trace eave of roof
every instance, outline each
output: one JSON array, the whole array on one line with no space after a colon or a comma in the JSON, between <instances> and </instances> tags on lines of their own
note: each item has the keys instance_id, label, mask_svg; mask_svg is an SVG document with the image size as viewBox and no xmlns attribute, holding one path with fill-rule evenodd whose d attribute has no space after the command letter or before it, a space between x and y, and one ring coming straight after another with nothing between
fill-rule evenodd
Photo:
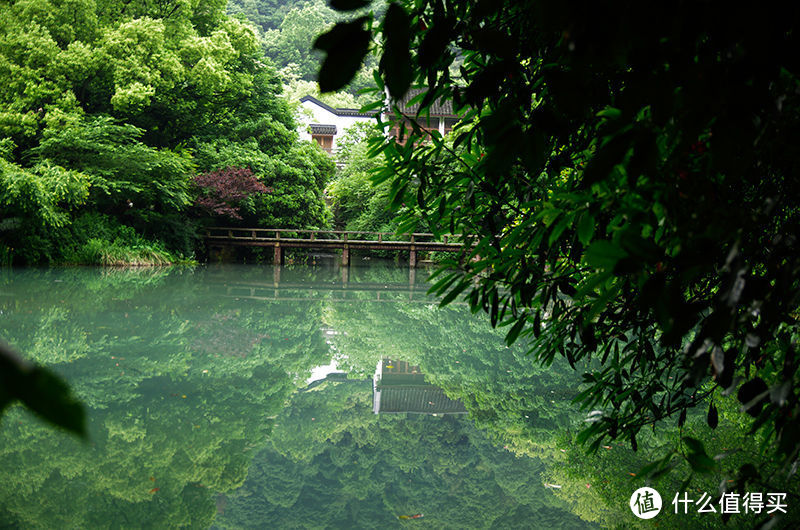
<instances>
[{"instance_id":1,"label":"eave of roof","mask_svg":"<svg viewBox=\"0 0 800 530\"><path fill-rule=\"evenodd\" d=\"M317 99L309 95L305 95L300 100L301 103L308 101L328 111L329 112L338 116L360 117L371 118L376 116L377 112L373 111L369 113L363 113L358 109L334 108Z\"/></svg>"},{"instance_id":2,"label":"eave of roof","mask_svg":"<svg viewBox=\"0 0 800 530\"><path fill-rule=\"evenodd\" d=\"M428 114L432 117L453 117L457 118L459 116L454 112L452 100L436 100L428 108L425 114ZM419 104L408 105L408 102L415 97L422 93L425 89L413 88L408 90L406 94L401 99L396 102L399 107L407 114L417 114L419 110Z\"/></svg>"},{"instance_id":3,"label":"eave of roof","mask_svg":"<svg viewBox=\"0 0 800 530\"><path fill-rule=\"evenodd\" d=\"M312 134L325 135L337 135L337 129L336 125L326 124L309 124Z\"/></svg>"}]
</instances>

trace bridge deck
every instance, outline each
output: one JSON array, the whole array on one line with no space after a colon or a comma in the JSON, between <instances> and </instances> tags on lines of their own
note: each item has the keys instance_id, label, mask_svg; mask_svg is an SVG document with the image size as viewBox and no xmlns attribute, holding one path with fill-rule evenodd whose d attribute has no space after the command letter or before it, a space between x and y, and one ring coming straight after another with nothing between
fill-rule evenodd
<instances>
[{"instance_id":1,"label":"bridge deck","mask_svg":"<svg viewBox=\"0 0 800 530\"><path fill-rule=\"evenodd\" d=\"M243 245L248 246L274 246L278 244L285 247L344 248L360 248L398 250L410 250L412 246L419 250L461 250L464 244L452 236L444 235L441 242L434 240L434 233L413 233L405 236L405 239L398 239L396 234L385 232L342 231L250 228L207 228L205 239L210 243Z\"/></svg>"},{"instance_id":2,"label":"bridge deck","mask_svg":"<svg viewBox=\"0 0 800 530\"><path fill-rule=\"evenodd\" d=\"M280 261L282 248L342 249L343 265L349 265L349 249L409 251L412 268L416 263L416 252L448 251L455 252L462 250L464 245L460 238L449 235L443 236L441 241L436 241L433 233L414 233L403 236L385 232L310 230L212 227L206 229L205 239L210 246L275 247L275 259Z\"/></svg>"}]
</instances>

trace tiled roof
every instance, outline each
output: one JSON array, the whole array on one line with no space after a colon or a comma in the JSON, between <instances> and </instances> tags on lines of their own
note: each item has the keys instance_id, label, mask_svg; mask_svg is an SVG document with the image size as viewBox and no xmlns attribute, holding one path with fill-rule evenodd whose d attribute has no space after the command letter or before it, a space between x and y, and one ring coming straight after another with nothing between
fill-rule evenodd
<instances>
[{"instance_id":1,"label":"tiled roof","mask_svg":"<svg viewBox=\"0 0 800 530\"><path fill-rule=\"evenodd\" d=\"M430 116L456 116L453 109L452 101L436 100L429 106ZM405 96L400 100L398 102L398 106L403 109L406 114L416 114L419 109L419 102L408 106L408 102L413 98L424 92L426 89L409 89Z\"/></svg>"},{"instance_id":2,"label":"tiled roof","mask_svg":"<svg viewBox=\"0 0 800 530\"><path fill-rule=\"evenodd\" d=\"M326 104L310 95L306 95L300 99L300 103L308 101L338 116L370 117L374 117L378 111L372 111L367 113L363 113L358 109L334 108Z\"/></svg>"},{"instance_id":3,"label":"tiled roof","mask_svg":"<svg viewBox=\"0 0 800 530\"><path fill-rule=\"evenodd\" d=\"M322 124L310 124L311 133L315 135L333 135L337 134L337 129L336 125Z\"/></svg>"},{"instance_id":4,"label":"tiled roof","mask_svg":"<svg viewBox=\"0 0 800 530\"><path fill-rule=\"evenodd\" d=\"M369 117L374 117L378 111L371 111L367 113L363 113L358 109L334 108L311 96L307 95L300 99L301 102L309 101L333 114L340 116ZM457 117L453 109L452 101L437 100L429 108L430 116L447 117ZM424 91L426 89L409 89L405 96L398 102L399 106L403 109L406 114L416 114L419 108L419 103L408 105L410 100Z\"/></svg>"}]
</instances>

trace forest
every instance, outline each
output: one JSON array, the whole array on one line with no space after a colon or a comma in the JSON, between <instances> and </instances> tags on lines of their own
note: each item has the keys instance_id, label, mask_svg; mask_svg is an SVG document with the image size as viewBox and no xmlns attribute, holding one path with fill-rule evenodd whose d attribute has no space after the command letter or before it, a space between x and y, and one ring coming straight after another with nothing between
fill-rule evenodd
<instances>
[{"instance_id":1,"label":"forest","mask_svg":"<svg viewBox=\"0 0 800 530\"><path fill-rule=\"evenodd\" d=\"M191 265L207 260L200 235L206 225L429 232L463 237L465 252L442 257L430 279L442 310L464 303L509 347L500 354L480 344L455 366L438 349L454 339L436 336L408 347L448 394L465 401L473 426L449 425L438 435L478 447L472 427L488 432L512 454L536 459L559 444L569 447L569 465L547 468L548 480L569 486L553 493L584 521L611 526L614 514L593 511L592 496L607 499L628 490L612 478L623 471L665 489L706 488L716 501L758 488L786 492L797 505L800 452L800 256L795 252L800 225L797 143L800 138L800 8L768 5L742 10L715 0L652 6L622 0L601 6L581 1L460 2L455 0L378 1L184 0L0 0L0 265ZM299 98L311 94L331 106L383 110L374 125L347 130L334 157L298 136ZM382 338L375 314L347 321L349 348L356 351L392 350L400 339ZM328 438L337 448L315 455L320 474L333 481L358 435L358 428ZM528 392L533 388L567 394L585 418L574 421ZM422 125L441 101L452 105L461 121L445 136ZM279 467L289 475L305 457L271 445L253 465ZM282 414L278 402L293 391L288 379L260 397L271 416ZM246 483L238 460L229 484L276 496L256 475ZM24 394L29 405L38 399L6 376L0 405ZM413 309L387 328L405 328L440 317ZM549 383L559 362L581 379L570 385ZM385 422L376 428L387 437L412 437L406 426ZM36 371L56 392L70 411L79 407L66 389ZM37 359L59 354L40 351L42 342L18 341ZM346 408L360 399L336 387L337 404ZM230 526L242 524L233 508L253 500L231 497ZM298 397L298 407L329 406L310 394ZM366 507L337 505L332 513L371 514ZM413 114L401 103L411 89L420 91ZM768 527L792 522L767 516L751 521ZM542 508L522 501L509 510L529 514ZM203 343L224 351L228 342L211 335ZM272 507L252 506L272 517L293 517ZM335 322L336 310L316 308L323 321ZM370 440L375 459L391 459ZM264 255L254 252L236 258L259 262ZM196 334L212 333L216 323L207 321ZM485 460L475 466L494 470L497 462ZM488 377L500 365L507 379ZM386 506L414 494L400 491ZM581 482L590 490L575 501ZM397 137L382 133L397 124Z\"/></svg>"},{"instance_id":2,"label":"forest","mask_svg":"<svg viewBox=\"0 0 800 530\"><path fill-rule=\"evenodd\" d=\"M7 265L64 264L162 264L199 260L198 230L205 224L276 227L329 228L334 217L323 199L324 188L334 179L334 161L308 142L298 141L294 111L297 99L308 93L320 94L312 80L319 61L307 44L334 19L334 12L321 3L274 6L218 2L69 2L43 1L3 2L0 23L0 206L0 262ZM353 89L328 100L357 107Z\"/></svg>"}]
</instances>

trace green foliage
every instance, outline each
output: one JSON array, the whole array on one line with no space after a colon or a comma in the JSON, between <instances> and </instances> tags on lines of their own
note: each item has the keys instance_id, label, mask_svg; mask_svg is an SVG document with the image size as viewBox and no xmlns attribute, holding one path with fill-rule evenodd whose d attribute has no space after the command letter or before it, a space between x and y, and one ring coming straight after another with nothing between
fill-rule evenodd
<instances>
[{"instance_id":1,"label":"green foliage","mask_svg":"<svg viewBox=\"0 0 800 530\"><path fill-rule=\"evenodd\" d=\"M89 178L79 171L69 170L45 160L29 169L21 167L11 162L0 160L0 205L3 211L3 218L23 218L31 220L44 227L59 228L67 224L70 210L76 209L86 201L89 190Z\"/></svg>"},{"instance_id":2,"label":"green foliage","mask_svg":"<svg viewBox=\"0 0 800 530\"><path fill-rule=\"evenodd\" d=\"M313 53L310 46L315 37L327 29L333 22L335 18L335 12L328 8L324 2L309 2L292 8L288 11L277 29L267 31L264 35L265 54L272 59L277 66L281 67L291 64L296 65L301 78L307 80L313 80L319 67L319 56Z\"/></svg>"},{"instance_id":3,"label":"green foliage","mask_svg":"<svg viewBox=\"0 0 800 530\"><path fill-rule=\"evenodd\" d=\"M216 169L221 158L254 159L275 169L264 178L287 179L286 192L299 194L295 201L254 215L286 226L297 220L288 207L308 208L309 213L298 221L320 227L325 216L318 181L330 166L321 159L312 159L296 147L295 125L287 103L278 97L282 85L274 70L264 62L263 52L253 27L223 14L225 1L191 2L180 0L154 3L141 1L62 2L31 0L6 6L0 25L0 196L3 258L20 264L85 259L93 261L164 261L165 252L192 256L198 219L187 219L187 208L195 200L188 184L194 175ZM68 253L63 244L73 245L69 228L79 209L115 218L118 224L133 227L141 240L114 243L114 239L82 240L86 251ZM225 144L228 154L208 156L208 145ZM103 259L97 254L107 244L109 252Z\"/></svg>"},{"instance_id":4,"label":"green foliage","mask_svg":"<svg viewBox=\"0 0 800 530\"><path fill-rule=\"evenodd\" d=\"M184 209L190 202L188 177L193 167L187 154L152 148L140 141L143 131L131 125L117 125L107 116L72 124L54 131L47 129L38 147L29 151L41 160L49 160L78 169L91 177L93 202L99 209L109 211L130 209L129 214L135 217L144 209L165 212Z\"/></svg>"},{"instance_id":5,"label":"green foliage","mask_svg":"<svg viewBox=\"0 0 800 530\"><path fill-rule=\"evenodd\" d=\"M0 331L20 349L69 380L75 396L86 404L89 443L79 444L32 421L18 409L9 410L3 420L0 474L8 487L2 489L0 519L5 524L42 527L146 526L151 527L209 527L215 515L214 496L238 488L245 480L252 454L264 444L273 420L297 385L295 379L313 366L325 363L326 348L319 333L320 302L300 304L271 303L269 319L263 318L263 300L244 304L213 285L218 275L198 269L122 269L73 268L8 271L0 276L1 289L15 293L0 300L3 322ZM232 275L243 281L259 281L260 272L235 270Z\"/></svg>"},{"instance_id":6,"label":"green foliage","mask_svg":"<svg viewBox=\"0 0 800 530\"><path fill-rule=\"evenodd\" d=\"M376 416L370 410L370 384L364 384L328 383L324 388L296 395L291 406L278 416L270 445L256 456L244 487L228 497L225 512L216 522L223 528L254 528L268 524L283 527L323 528L332 527L403 527L400 515L424 514L424 518L413 522L436 528L491 528L499 524L506 528L530 527L532 520L552 528L584 528L578 518L563 511L563 504L552 496L538 494L527 482L542 471L542 463L535 459L518 459L512 453L493 447L465 419L428 417Z\"/></svg>"},{"instance_id":7,"label":"green foliage","mask_svg":"<svg viewBox=\"0 0 800 530\"><path fill-rule=\"evenodd\" d=\"M7 161L12 160L13 156L13 151L16 146L13 141L9 138L3 138L0 142L0 159Z\"/></svg>"},{"instance_id":8,"label":"green foliage","mask_svg":"<svg viewBox=\"0 0 800 530\"><path fill-rule=\"evenodd\" d=\"M335 180L329 184L326 193L330 200L334 218L334 223L337 228L346 230L394 232L397 227L397 222L388 207L390 202L389 187L385 184L374 187L371 179L380 163L369 155L368 138L375 138L380 134L373 124L361 123L345 131L339 143L338 162L343 166L337 173Z\"/></svg>"},{"instance_id":9,"label":"green foliage","mask_svg":"<svg viewBox=\"0 0 800 530\"><path fill-rule=\"evenodd\" d=\"M69 224L71 214L86 203L90 187L90 179L86 174L59 166L45 160L29 168L24 168L12 162L0 160L0 230L3 240L0 244L6 265L20 258L25 262L33 263L54 260L52 235L63 233L63 228Z\"/></svg>"},{"instance_id":10,"label":"green foliage","mask_svg":"<svg viewBox=\"0 0 800 530\"><path fill-rule=\"evenodd\" d=\"M300 98L309 95L334 108L347 108L358 109L367 101L362 98L345 91L321 93L317 82L301 79L297 68L293 63L279 70L279 74L284 82L283 95L295 113L296 114L301 113L305 110L301 107Z\"/></svg>"},{"instance_id":11,"label":"green foliage","mask_svg":"<svg viewBox=\"0 0 800 530\"><path fill-rule=\"evenodd\" d=\"M249 21L257 27L264 53L278 69L290 102L295 102L305 95L319 96L319 89L315 79L322 55L311 46L317 36L342 17L329 7L324 0L293 2L278 0L232 0L227 7L229 12ZM335 107L358 108L361 104L353 104L359 90L371 87L373 83L371 72L376 62L369 57L366 64L356 75L343 92L333 97L324 94L319 98ZM366 5L358 5L364 14Z\"/></svg>"},{"instance_id":12,"label":"green foliage","mask_svg":"<svg viewBox=\"0 0 800 530\"><path fill-rule=\"evenodd\" d=\"M128 265L164 265L174 263L178 259L165 249L163 243L146 240L131 227L120 224L111 217L98 214L88 213L77 218L70 230L74 243L70 248L65 248L64 258L67 263L113 266Z\"/></svg>"},{"instance_id":13,"label":"green foliage","mask_svg":"<svg viewBox=\"0 0 800 530\"><path fill-rule=\"evenodd\" d=\"M383 131L377 127L376 123L371 122L359 121L343 131L341 135L337 138L337 162L342 165L346 166L353 163L359 167L363 167L375 164L372 160L368 160L367 151L367 145L370 141L374 142L383 135Z\"/></svg>"},{"instance_id":14,"label":"green foliage","mask_svg":"<svg viewBox=\"0 0 800 530\"><path fill-rule=\"evenodd\" d=\"M768 458L788 472L797 465L800 406L797 352L800 262L793 248L800 221L794 151L798 111L796 18L774 9L734 10L721 3L650 6L520 2L406 2L398 3L382 22L381 81L397 99L406 88L410 48L411 82L426 86L417 115L422 117L438 99L451 100L464 116L452 145L412 123L404 145L388 140L380 149L387 162L377 182L391 182L393 207L410 206L400 226L410 231L422 223L436 233L460 233L474 245L461 259L448 261L434 290L452 300L462 291L473 309L487 311L492 325L507 327L508 343L520 337L533 339L530 352L547 365L560 354L574 367L591 360L579 400L585 408L601 411L580 437L595 451L608 440L634 440L644 427L703 405L713 387L738 394L745 411L758 420L752 428L767 438ZM333 45L319 77L336 76L335 64L362 59L364 48ZM319 39L329 43L352 26L340 24ZM694 451L694 470L711 472L702 452ZM464 58L458 77L450 73L457 54ZM392 105L397 123L408 118ZM742 483L753 478L741 471Z\"/></svg>"},{"instance_id":15,"label":"green foliage","mask_svg":"<svg viewBox=\"0 0 800 530\"><path fill-rule=\"evenodd\" d=\"M257 27L264 31L278 28L288 12L296 2L289 0L229 0L227 8L227 12L232 15L239 16L249 21Z\"/></svg>"},{"instance_id":16,"label":"green foliage","mask_svg":"<svg viewBox=\"0 0 800 530\"><path fill-rule=\"evenodd\" d=\"M0 271L0 332L20 349L70 382L75 396L86 404L89 443L82 444L33 421L17 407L6 412L0 436L1 520L6 525L41 527L211 526L243 528L405 526L397 515L425 513L419 524L439 528L571 528L638 524L626 503L633 489L648 483L657 487L668 505L693 454L713 455L714 470L694 475L691 488L711 492L723 481L735 492L739 476L726 471L759 463L759 439L743 437L754 420L741 421L735 396L713 396L720 422L714 431L705 425L706 413L690 413L682 426L661 424L639 433L636 453L621 439L589 456L576 442L583 416L570 401L580 378L559 359L550 368L539 365L520 344L505 345L502 330L493 330L464 303L439 309L420 283L410 290L405 269L374 266L353 268L347 289L338 284L338 270L284 267L277 287L271 267L111 268L28 269ZM471 415L458 417L373 415L370 376L382 354L419 364L426 377L466 404ZM306 383L312 368L329 364L333 358L351 375L347 382L326 381L309 388ZM712 527L720 522L710 514L682 517L660 514L659 526ZM730 520L736 528L761 522L750 513ZM777 491L797 491L797 478L775 486ZM780 524L796 521L796 505L791 513ZM678 448L663 459L664 450L675 442Z\"/></svg>"},{"instance_id":17,"label":"green foliage","mask_svg":"<svg viewBox=\"0 0 800 530\"><path fill-rule=\"evenodd\" d=\"M242 201L240 208L243 219L239 222L243 226L285 227L304 228L323 228L329 225L329 214L322 196L322 191L333 173L334 164L330 157L310 143L297 143L280 157L271 157L258 150L254 144L254 140L250 140L250 145L221 140L200 145L197 154L197 160L202 166L217 169L229 167L249 167L258 180L273 191L266 194L255 194Z\"/></svg>"},{"instance_id":18,"label":"green foliage","mask_svg":"<svg viewBox=\"0 0 800 530\"><path fill-rule=\"evenodd\" d=\"M699 513L691 509L685 515L681 510L677 515L670 503L675 493L687 491L690 498L697 498L704 492L714 498L717 505L722 491L743 493L759 491L766 486L752 483L745 486L739 469L754 469L754 463L763 460L759 440L743 435L749 427L738 422L739 412L735 397L714 396L724 424L713 431L706 424L704 414L692 413L683 426L659 424L654 431L643 431L638 435L639 447L637 452L630 451L624 441L603 445L596 454L587 454L572 435L566 433L556 438L555 444L566 449L556 454L558 463L547 470L544 477L547 482L563 486L553 492L571 505L572 511L585 520L598 522L605 527L620 525L633 528L648 528L652 525L634 517L626 501L635 489L647 485L661 492L665 506L657 520L659 528L720 528L720 518L708 513ZM728 515L727 524L733 527L757 527L772 520L779 527L791 528L798 515L793 508L789 508L789 514L780 519L762 514L744 513ZM792 477L788 482L774 484L783 492L796 490L796 477ZM762 474L767 475L779 472L780 463L768 463ZM709 453L716 456L702 464ZM681 481L687 475L691 477L691 482ZM697 470L698 465L706 468L702 471ZM675 446L678 450L666 450Z\"/></svg>"},{"instance_id":19,"label":"green foliage","mask_svg":"<svg viewBox=\"0 0 800 530\"><path fill-rule=\"evenodd\" d=\"M322 228L329 226L329 214L322 196L322 191L334 169L333 160L313 144L307 142L298 144L291 149L285 160L275 160L262 181L274 191L269 194L263 194L253 197L254 216L259 226L285 227Z\"/></svg>"}]
</instances>

